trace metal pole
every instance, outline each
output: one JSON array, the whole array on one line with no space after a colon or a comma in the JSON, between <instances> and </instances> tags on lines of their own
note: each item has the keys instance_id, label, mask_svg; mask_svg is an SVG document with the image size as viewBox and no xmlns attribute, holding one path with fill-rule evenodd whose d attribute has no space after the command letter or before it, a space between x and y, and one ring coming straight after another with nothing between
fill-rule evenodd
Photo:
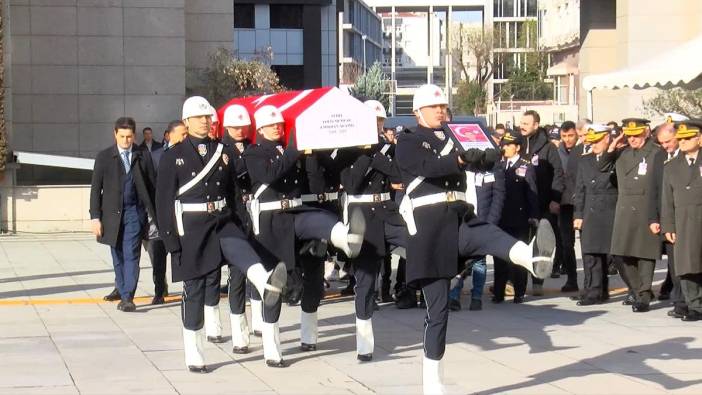
<instances>
[{"instance_id":1,"label":"metal pole","mask_svg":"<svg viewBox=\"0 0 702 395\"><path fill-rule=\"evenodd\" d=\"M593 121L594 116L593 115L594 111L593 106L593 99L592 90L588 90L587 93L587 115L589 120Z\"/></svg>"},{"instance_id":2,"label":"metal pole","mask_svg":"<svg viewBox=\"0 0 702 395\"><path fill-rule=\"evenodd\" d=\"M367 69L366 62L366 43L367 37L366 35L362 35L363 49L363 64L364 74L366 70Z\"/></svg>"}]
</instances>

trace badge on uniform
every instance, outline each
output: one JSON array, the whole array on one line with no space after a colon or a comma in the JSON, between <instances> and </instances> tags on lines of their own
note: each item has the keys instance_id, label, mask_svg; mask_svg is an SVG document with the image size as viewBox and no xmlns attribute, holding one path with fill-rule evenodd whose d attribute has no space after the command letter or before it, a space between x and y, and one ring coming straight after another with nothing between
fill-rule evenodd
<instances>
[{"instance_id":1,"label":"badge on uniform","mask_svg":"<svg viewBox=\"0 0 702 395\"><path fill-rule=\"evenodd\" d=\"M427 142L422 142L422 147L426 149L431 150L431 145Z\"/></svg>"},{"instance_id":2,"label":"badge on uniform","mask_svg":"<svg viewBox=\"0 0 702 395\"><path fill-rule=\"evenodd\" d=\"M280 153L281 154L285 153L284 152L284 150L282 146L281 145L277 145L276 148Z\"/></svg>"},{"instance_id":3,"label":"badge on uniform","mask_svg":"<svg viewBox=\"0 0 702 395\"><path fill-rule=\"evenodd\" d=\"M526 175L527 170L527 166L523 165L522 165L516 169L516 175L520 177L525 177Z\"/></svg>"},{"instance_id":4,"label":"badge on uniform","mask_svg":"<svg viewBox=\"0 0 702 395\"><path fill-rule=\"evenodd\" d=\"M204 157L207 153L207 145L203 144L198 144L198 147L197 147L199 155Z\"/></svg>"},{"instance_id":5,"label":"badge on uniform","mask_svg":"<svg viewBox=\"0 0 702 395\"><path fill-rule=\"evenodd\" d=\"M181 158L176 158L176 161L175 162L177 166L182 166L184 164L184 160Z\"/></svg>"},{"instance_id":6,"label":"badge on uniform","mask_svg":"<svg viewBox=\"0 0 702 395\"><path fill-rule=\"evenodd\" d=\"M539 162L539 156L536 154L532 156L531 161L532 165L534 166L538 166Z\"/></svg>"},{"instance_id":7,"label":"badge on uniform","mask_svg":"<svg viewBox=\"0 0 702 395\"><path fill-rule=\"evenodd\" d=\"M229 158L227 154L222 154L222 160L226 166L229 162Z\"/></svg>"},{"instance_id":8,"label":"badge on uniform","mask_svg":"<svg viewBox=\"0 0 702 395\"><path fill-rule=\"evenodd\" d=\"M484 177L482 173L479 173L475 174L475 186L480 187L484 184L483 183Z\"/></svg>"},{"instance_id":9,"label":"badge on uniform","mask_svg":"<svg viewBox=\"0 0 702 395\"><path fill-rule=\"evenodd\" d=\"M638 172L637 174L642 176L647 174L647 165L645 161L642 161L638 166Z\"/></svg>"},{"instance_id":10,"label":"badge on uniform","mask_svg":"<svg viewBox=\"0 0 702 395\"><path fill-rule=\"evenodd\" d=\"M492 173L488 174L485 174L483 180L484 183L490 183L495 182L495 175Z\"/></svg>"},{"instance_id":11,"label":"badge on uniform","mask_svg":"<svg viewBox=\"0 0 702 395\"><path fill-rule=\"evenodd\" d=\"M244 144L242 142L238 142L236 143L235 144L236 148L238 149L240 153L243 153L244 149Z\"/></svg>"},{"instance_id":12,"label":"badge on uniform","mask_svg":"<svg viewBox=\"0 0 702 395\"><path fill-rule=\"evenodd\" d=\"M446 139L445 133L442 131L434 131L434 135L439 139L443 141Z\"/></svg>"}]
</instances>

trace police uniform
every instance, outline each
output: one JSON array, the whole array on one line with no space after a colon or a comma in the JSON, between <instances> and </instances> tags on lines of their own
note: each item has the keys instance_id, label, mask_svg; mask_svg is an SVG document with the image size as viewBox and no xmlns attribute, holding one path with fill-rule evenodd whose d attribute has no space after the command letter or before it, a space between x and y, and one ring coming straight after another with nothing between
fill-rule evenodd
<instances>
[{"instance_id":1,"label":"police uniform","mask_svg":"<svg viewBox=\"0 0 702 395\"><path fill-rule=\"evenodd\" d=\"M675 256L675 272L680 278L682 291L686 301L688 310L681 318L685 321L697 321L702 319L702 244L700 240L702 233L702 158L698 151L693 153L688 152L682 153L665 165L663 180L662 232L675 234L674 252ZM680 139L699 138L702 127L702 121L696 120L689 120L677 124L676 138Z\"/></svg>"},{"instance_id":2,"label":"police uniform","mask_svg":"<svg viewBox=\"0 0 702 395\"><path fill-rule=\"evenodd\" d=\"M171 253L173 281L184 281L182 307L183 330L186 364L193 372L206 372L202 348L205 305L216 305L219 295L220 267L225 260L236 264L240 271L246 274L264 295L268 305L280 305L280 292L285 280L285 268L280 265L271 272L265 270L258 255L248 243L246 235L232 220L232 212L225 199L232 194L236 175L231 160L235 155L232 151L207 137L201 138L189 133L184 141L167 150L162 157L157 187L157 215L161 229L161 235L167 250ZM187 99L183 107L183 120L195 117L209 116L209 105L205 99L197 96Z\"/></svg>"},{"instance_id":3,"label":"police uniform","mask_svg":"<svg viewBox=\"0 0 702 395\"><path fill-rule=\"evenodd\" d=\"M635 150L628 146L612 153L603 154L600 161L600 170L609 173L614 165L618 184L618 197L614 220L611 253L622 257L620 273L631 289L636 301L632 307L635 312L648 312L652 294L651 289L656 260L661 256L660 239L649 230L649 215L651 202L647 195L652 190L655 177L653 173L660 165L656 162L663 162L665 154L649 138L641 148ZM631 118L623 120L623 132L628 136L641 135L648 127L648 120Z\"/></svg>"},{"instance_id":4,"label":"police uniform","mask_svg":"<svg viewBox=\"0 0 702 395\"><path fill-rule=\"evenodd\" d=\"M532 267L536 263L536 271L543 277L544 269L552 270L552 252L555 245L553 230L547 225L542 228L543 232L536 238L541 242L531 246L517 240L501 231L494 225L477 220L474 215L472 206L466 203L466 179L465 168L459 164L459 155L464 163L490 162L489 157L497 157L496 152L469 150L460 154L457 149L443 131L419 125L415 129L400 136L396 147L397 160L403 182L407 186L405 195L400 205L400 212L406 222L409 234L407 245L407 282L421 287L427 306L424 336L423 380L425 392L442 392L441 373L441 360L444 354L448 319L448 297L450 280L457 272L456 263L459 255L465 257L487 255L513 260L517 263ZM428 106L447 105L447 100L440 88L427 83L416 90L413 102L413 109L421 121L422 117L421 109ZM545 252L544 259L539 258Z\"/></svg>"},{"instance_id":5,"label":"police uniform","mask_svg":"<svg viewBox=\"0 0 702 395\"><path fill-rule=\"evenodd\" d=\"M525 242L529 241L531 230L530 219L532 224L540 215L535 169L531 163L520 157L518 153L512 158L504 158L500 164L505 173L505 199L499 223L500 228L517 239ZM494 291L493 302L499 303L504 300L506 282L511 279L514 289L514 303L522 303L525 294L528 278L528 272L522 267L514 265L503 259L494 258ZM517 133L506 134L502 140L500 145L513 144L523 144L523 137Z\"/></svg>"},{"instance_id":6,"label":"police uniform","mask_svg":"<svg viewBox=\"0 0 702 395\"><path fill-rule=\"evenodd\" d=\"M393 145L382 142L367 149L351 149L356 157L355 161L341 173L342 184L345 191L344 199L346 203L343 212L356 207L362 211L366 224L366 233L359 257L350 260L353 267L353 274L356 280L355 299L357 350L357 358L361 361L371 361L374 344L374 338L372 324L372 317L374 310L374 292L379 270L386 256L390 254L394 247L406 247L406 229L397 209L397 205L392 199L391 194L390 177L399 177L399 172L388 152ZM375 110L378 116L384 118L384 109L379 102L369 101L365 103Z\"/></svg>"},{"instance_id":7,"label":"police uniform","mask_svg":"<svg viewBox=\"0 0 702 395\"><path fill-rule=\"evenodd\" d=\"M608 275L607 266L611 243L613 223L617 201L617 186L616 175L613 168L608 172L601 172L599 164L602 154L598 155L589 152L580 156L577 170L574 203L574 218L583 220L580 232L581 247L584 273L583 290L578 301L578 305L590 305L600 303L608 298ZM603 125L593 125L589 130L586 136L586 142L590 144L596 143L605 137L610 131Z\"/></svg>"}]
</instances>

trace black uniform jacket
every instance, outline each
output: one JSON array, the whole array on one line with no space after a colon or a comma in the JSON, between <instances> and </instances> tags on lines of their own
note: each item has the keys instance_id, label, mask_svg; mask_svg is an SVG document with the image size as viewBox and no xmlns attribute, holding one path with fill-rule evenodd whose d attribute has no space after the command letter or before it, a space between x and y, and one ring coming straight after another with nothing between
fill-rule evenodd
<instances>
[{"instance_id":1,"label":"black uniform jacket","mask_svg":"<svg viewBox=\"0 0 702 395\"><path fill-rule=\"evenodd\" d=\"M341 180L345 191L350 195L378 195L391 192L390 177L399 177L399 172L389 152L392 146L382 143L374 145L371 149L349 149L348 151L354 153L356 158L354 162L341 172ZM360 259L356 264L366 262L375 264L377 260L362 261L364 257L376 258L385 256L387 252L385 246L385 223L403 227L404 223L398 212L397 203L392 200L369 203L351 203L348 208L360 207L366 220L365 242L361 250Z\"/></svg>"},{"instance_id":2,"label":"black uniform jacket","mask_svg":"<svg viewBox=\"0 0 702 395\"><path fill-rule=\"evenodd\" d=\"M184 140L165 151L159 165L156 204L161 236L167 249L172 255L172 274L174 282L188 280L203 276L219 267L224 262L220 246L220 239L227 237L245 238L244 233L233 222L233 210L229 205L220 211L206 212L185 212L182 216L184 235L179 237L177 227L174 201L178 200L182 203L200 203L213 202L224 199L230 202L234 193L236 175L233 160L237 156L230 148L224 147L222 154L205 178L182 195L177 197L178 189L189 182L203 170L215 151L218 143L209 138L201 139L188 135ZM200 144L207 151L204 157L200 155Z\"/></svg>"},{"instance_id":3,"label":"black uniform jacket","mask_svg":"<svg viewBox=\"0 0 702 395\"><path fill-rule=\"evenodd\" d=\"M544 130L539 128L536 133L528 137L521 147L520 155L524 159L528 161L535 167L541 216L544 216L548 211L550 202L561 202L564 185L564 177L562 163L556 147L550 142Z\"/></svg>"},{"instance_id":4,"label":"black uniform jacket","mask_svg":"<svg viewBox=\"0 0 702 395\"><path fill-rule=\"evenodd\" d=\"M445 278L453 277L457 273L458 245L458 230L465 217L474 218L473 207L461 200L418 207L414 211L414 217L417 233L408 237L406 277L408 284L422 279ZM396 158L405 188L418 176L425 177L424 181L408 195L413 198L449 191L466 192L466 172L458 163L458 150L454 147L448 155L440 156L441 152L450 140L442 131L436 131L418 125L414 130L408 130L399 136L396 151Z\"/></svg>"},{"instance_id":5,"label":"black uniform jacket","mask_svg":"<svg viewBox=\"0 0 702 395\"><path fill-rule=\"evenodd\" d=\"M103 227L102 237L96 238L98 242L115 247L117 243L123 212L123 199L122 190L126 173L116 144L99 152L95 160L91 183L90 204L90 215L92 219L100 219ZM133 144L131 158L131 170L139 200L144 207L150 218L155 219L156 215L154 202L156 177L154 167L148 150L142 149Z\"/></svg>"},{"instance_id":6,"label":"black uniform jacket","mask_svg":"<svg viewBox=\"0 0 702 395\"><path fill-rule=\"evenodd\" d=\"M655 190L656 168L661 167L656 163L664 161L665 153L650 139L639 149L635 150L630 147L626 147L612 153L604 153L600 160L600 171L610 172L613 166L616 171L618 187L618 197L615 215L611 248L611 254L616 255L634 257L653 260L660 259L661 253L660 237L649 230L651 205L656 203L647 196Z\"/></svg>"},{"instance_id":7,"label":"black uniform jacket","mask_svg":"<svg viewBox=\"0 0 702 395\"><path fill-rule=\"evenodd\" d=\"M255 194L263 184L269 185L258 198L261 203L298 198L309 189L308 170L305 164L309 157L302 157L300 152L294 146L283 149L279 142L267 140L259 136L256 143L249 146L244 152L243 157L251 179L253 193ZM268 253L264 253L262 257L267 265L271 265L280 261L285 262L287 267L291 270L295 267L297 251L294 224L294 213L304 211L318 210L319 209L303 205L299 207L282 210L268 211L261 211L259 218L259 234L255 237ZM324 177L320 173L312 177Z\"/></svg>"},{"instance_id":8,"label":"black uniform jacket","mask_svg":"<svg viewBox=\"0 0 702 395\"><path fill-rule=\"evenodd\" d=\"M540 208L538 200L536 173L534 166L523 158L519 158L508 168L506 168L507 161L503 160L500 164L505 170L505 183L506 195L499 225L502 229L507 229L511 231L523 230L529 227L528 219L533 218L537 219L540 218Z\"/></svg>"},{"instance_id":9,"label":"black uniform jacket","mask_svg":"<svg viewBox=\"0 0 702 395\"><path fill-rule=\"evenodd\" d=\"M611 249L611 239L618 194L616 174L613 168L608 172L600 172L599 159L593 152L582 156L578 159L579 163L577 172L574 205L574 218L583 220L580 236L582 253L587 254L609 254Z\"/></svg>"},{"instance_id":10,"label":"black uniform jacket","mask_svg":"<svg viewBox=\"0 0 702 395\"><path fill-rule=\"evenodd\" d=\"M234 166L236 175L235 184L235 195L231 200L230 207L234 208L236 219L241 228L249 235L251 231L251 220L246 208L246 203L251 197L252 193L251 181L243 156L244 150L251 144L249 140L237 141L233 140L227 133L221 141L236 155L232 159Z\"/></svg>"}]
</instances>

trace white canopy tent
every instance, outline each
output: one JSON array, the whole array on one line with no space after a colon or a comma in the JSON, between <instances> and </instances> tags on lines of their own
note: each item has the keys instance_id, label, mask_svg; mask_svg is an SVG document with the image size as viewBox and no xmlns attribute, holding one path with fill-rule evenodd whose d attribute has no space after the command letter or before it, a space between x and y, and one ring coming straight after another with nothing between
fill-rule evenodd
<instances>
[{"instance_id":1,"label":"white canopy tent","mask_svg":"<svg viewBox=\"0 0 702 395\"><path fill-rule=\"evenodd\" d=\"M583 88L587 90L587 111L589 119L593 118L592 90L597 89L614 89L627 87L638 89L642 89L650 87L669 88L677 86L688 86L692 83L702 82L702 63L699 59L699 54L702 54L702 35L666 52L657 54L649 60L629 67L608 73L591 75L584 77L582 83Z\"/></svg>"}]
</instances>

